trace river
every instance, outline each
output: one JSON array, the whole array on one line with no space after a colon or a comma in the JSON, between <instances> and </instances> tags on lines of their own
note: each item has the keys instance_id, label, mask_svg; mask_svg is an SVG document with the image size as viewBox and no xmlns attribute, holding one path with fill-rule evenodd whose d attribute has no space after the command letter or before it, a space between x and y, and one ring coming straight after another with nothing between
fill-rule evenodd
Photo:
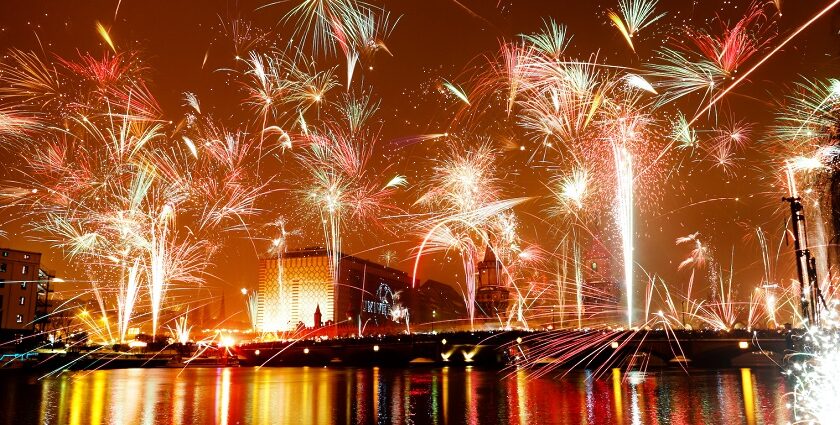
<instances>
[{"instance_id":1,"label":"river","mask_svg":"<svg viewBox=\"0 0 840 425\"><path fill-rule=\"evenodd\" d=\"M134 369L67 372L47 378L20 372L0 373L0 422L13 424L319 424L415 423L420 424L502 424L784 424L790 420L785 405L788 385L777 369L708 371L675 371L621 374L618 370L570 372L562 377L558 372L535 377L532 370L485 370L473 368L419 367L400 369L372 368L325 368L310 367L244 368Z\"/></svg>"}]
</instances>

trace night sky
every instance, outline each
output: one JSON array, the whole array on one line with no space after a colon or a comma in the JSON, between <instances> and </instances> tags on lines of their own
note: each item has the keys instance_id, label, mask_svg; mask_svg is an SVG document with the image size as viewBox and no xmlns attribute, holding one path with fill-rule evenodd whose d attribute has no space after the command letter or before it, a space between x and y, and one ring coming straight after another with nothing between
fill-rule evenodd
<instances>
[{"instance_id":1,"label":"night sky","mask_svg":"<svg viewBox=\"0 0 840 425\"><path fill-rule=\"evenodd\" d=\"M383 52L360 60L353 82L381 100L379 115L383 130L371 163L387 175L404 174L410 185L398 195L397 204L409 213L419 212L413 202L422 194L418 188L452 141L445 138L400 146L392 141L421 134L446 133L484 137L502 152L498 166L506 197L532 196L532 200L515 208L520 217L520 238L552 252L563 231L547 217L546 177L553 169L531 155L539 146L502 114L465 126L458 118L466 106L441 86L447 80L472 91L471 81L504 41L515 41L520 34L537 32L548 17L567 25L572 38L567 56L635 69L656 60L659 47L679 42L681 26L716 29L715 15L725 22L739 18L748 1L705 1L661 0L656 10L667 15L634 37L635 55L606 17L614 1L572 1L394 0L374 3L400 19L386 43L391 55ZM701 132L716 125L716 117L732 118L753 124L749 145L740 155L727 173L687 153L669 151L637 190L635 238L638 282L644 281L642 270L678 284L688 276L676 269L691 248L674 244L675 239L698 231L723 269L734 259L735 284L745 291L761 282L762 268L753 229L761 225L778 245L786 216L778 157L762 136L787 88L802 77L819 78L837 77L840 13L840 8L821 18L728 95L715 109L716 116L704 115L695 127ZM295 2L237 1L121 1L114 1L5 1L0 4L0 51L13 48L69 58L84 51L98 56L110 51L94 27L98 21L107 26L118 50L137 50L150 72L153 91L167 116L176 121L184 112L183 92L194 92L215 116L236 123L243 109L241 90L228 70L237 66L236 51L225 29L236 18L265 34L256 46L288 45L295 23L281 20ZM213 295L238 300L240 287L256 288L257 258L267 254L273 233L263 225L281 216L290 218L290 228L302 230L288 242L291 248L325 244L319 226L304 218L288 194L298 171L283 158L266 162L279 177L278 191L258 201L265 212L245 231L224 236L206 283ZM386 249L397 253L393 266L410 272L420 235L397 217L384 217L381 225L348 226L343 251L376 261ZM829 2L825 0L782 1L782 17L775 16L771 5L766 10L779 35L763 50L739 69L746 69ZM68 280L78 278L78 266L69 266L54 248L24 236L20 219L8 224L0 219L0 225L8 234L0 245L44 252L43 263ZM429 277L456 285L463 274L457 253L431 255L422 261L420 279ZM337 66L336 76L341 84L330 93L339 96L344 90L345 66L342 55L312 54L318 69ZM704 105L700 96L688 96L662 108L664 115L673 116L678 108L690 117ZM590 226L609 251L616 248L615 231L608 222ZM783 246L778 268L779 280L794 278L791 248ZM4 165L21 166L12 146L3 151ZM0 177L8 182L19 178L12 169L3 166ZM511 143L523 150L503 148Z\"/></svg>"}]
</instances>

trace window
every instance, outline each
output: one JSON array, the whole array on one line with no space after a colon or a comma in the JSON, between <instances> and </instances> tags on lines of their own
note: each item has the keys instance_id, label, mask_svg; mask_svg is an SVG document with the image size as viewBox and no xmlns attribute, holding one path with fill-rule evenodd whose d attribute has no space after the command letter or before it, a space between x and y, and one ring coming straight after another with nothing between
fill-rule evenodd
<instances>
[{"instance_id":1,"label":"window","mask_svg":"<svg viewBox=\"0 0 840 425\"><path fill-rule=\"evenodd\" d=\"M20 285L21 289L24 289L25 291L27 284L27 282L22 282Z\"/></svg>"},{"instance_id":2,"label":"window","mask_svg":"<svg viewBox=\"0 0 840 425\"><path fill-rule=\"evenodd\" d=\"M16 323L23 323L23 316L19 314L17 315L16 316Z\"/></svg>"},{"instance_id":3,"label":"window","mask_svg":"<svg viewBox=\"0 0 840 425\"><path fill-rule=\"evenodd\" d=\"M4 257L8 257L8 253L9 255L8 251L3 251L2 256Z\"/></svg>"},{"instance_id":4,"label":"window","mask_svg":"<svg viewBox=\"0 0 840 425\"><path fill-rule=\"evenodd\" d=\"M30 259L30 254L23 254L23 258L26 259Z\"/></svg>"},{"instance_id":5,"label":"window","mask_svg":"<svg viewBox=\"0 0 840 425\"><path fill-rule=\"evenodd\" d=\"M19 305L25 305L25 297L21 296L19 299Z\"/></svg>"},{"instance_id":6,"label":"window","mask_svg":"<svg viewBox=\"0 0 840 425\"><path fill-rule=\"evenodd\" d=\"M28 265L24 265L23 267L22 265L22 269L21 273L25 275L26 274L28 273Z\"/></svg>"},{"instance_id":7,"label":"window","mask_svg":"<svg viewBox=\"0 0 840 425\"><path fill-rule=\"evenodd\" d=\"M7 264L5 263L0 263L0 272L6 272L7 268Z\"/></svg>"}]
</instances>

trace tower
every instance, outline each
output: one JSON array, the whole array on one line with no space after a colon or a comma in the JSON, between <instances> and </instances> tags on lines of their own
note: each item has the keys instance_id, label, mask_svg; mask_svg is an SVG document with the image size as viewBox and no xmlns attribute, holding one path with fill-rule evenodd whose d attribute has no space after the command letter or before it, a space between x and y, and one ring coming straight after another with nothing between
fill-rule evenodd
<instances>
[{"instance_id":1,"label":"tower","mask_svg":"<svg viewBox=\"0 0 840 425\"><path fill-rule=\"evenodd\" d=\"M322 316L320 308L320 304L317 304L316 307L314 314L314 328L320 328L322 325Z\"/></svg>"},{"instance_id":2,"label":"tower","mask_svg":"<svg viewBox=\"0 0 840 425\"><path fill-rule=\"evenodd\" d=\"M502 264L496 257L491 247L487 245L483 261L479 262L477 266L477 282L476 303L479 308L479 313L486 317L495 317L498 315L506 315L510 300L510 292L504 284L502 272Z\"/></svg>"}]
</instances>

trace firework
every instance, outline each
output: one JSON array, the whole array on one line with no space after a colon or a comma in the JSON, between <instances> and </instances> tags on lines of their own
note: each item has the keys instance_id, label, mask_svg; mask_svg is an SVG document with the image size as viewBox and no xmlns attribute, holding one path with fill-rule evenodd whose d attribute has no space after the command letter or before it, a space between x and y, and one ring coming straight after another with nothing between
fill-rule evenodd
<instances>
[{"instance_id":1,"label":"firework","mask_svg":"<svg viewBox=\"0 0 840 425\"><path fill-rule=\"evenodd\" d=\"M804 336L806 351L798 353L785 372L795 381L790 403L796 423L831 423L838 413L835 401L840 393L840 379L836 366L840 360L840 342L836 331L810 328Z\"/></svg>"},{"instance_id":2,"label":"firework","mask_svg":"<svg viewBox=\"0 0 840 425\"><path fill-rule=\"evenodd\" d=\"M447 81L443 81L443 87L445 88L459 99L465 103L465 104L470 105L470 101L469 101L468 97L462 88Z\"/></svg>"},{"instance_id":3,"label":"firework","mask_svg":"<svg viewBox=\"0 0 840 425\"><path fill-rule=\"evenodd\" d=\"M619 13L613 12L609 12L608 17L623 36L631 48L635 51L632 39L639 31L663 17L666 14L653 15L657 0L619 0Z\"/></svg>"},{"instance_id":4,"label":"firework","mask_svg":"<svg viewBox=\"0 0 840 425\"><path fill-rule=\"evenodd\" d=\"M116 49L113 41L110 35L108 30L100 23L96 21L96 27L97 31L102 38L108 45L114 53L116 53Z\"/></svg>"},{"instance_id":5,"label":"firework","mask_svg":"<svg viewBox=\"0 0 840 425\"><path fill-rule=\"evenodd\" d=\"M32 149L21 173L23 186L37 188L13 204L21 206L37 237L62 249L71 257L83 257L94 276L92 290L103 317L116 310L116 328L112 332L110 320L99 324L103 341L124 341L132 321L137 319L138 300L147 299L152 332L157 331L171 286L200 284L213 249L203 232L213 232L254 213L253 203L265 186L250 184L247 159L254 150L234 137L220 136L210 119L195 119L185 133L175 134L161 119L161 112L143 77L143 67L135 64L138 55L128 52L97 60L86 54L75 60L59 58L49 65L35 55L17 52L12 55L13 72L2 73L9 98L28 100L22 104L38 109L38 117L45 122L37 143L22 144L21 149ZM194 95L187 98L196 113L201 113ZM186 230L180 217L199 224Z\"/></svg>"},{"instance_id":6,"label":"firework","mask_svg":"<svg viewBox=\"0 0 840 425\"><path fill-rule=\"evenodd\" d=\"M627 318L628 328L633 326L633 290L633 217L634 213L633 192L632 158L628 151L624 148L615 147L616 174L617 182L616 188L617 198L615 214L621 233L622 259L624 266L624 285L627 309Z\"/></svg>"}]
</instances>

